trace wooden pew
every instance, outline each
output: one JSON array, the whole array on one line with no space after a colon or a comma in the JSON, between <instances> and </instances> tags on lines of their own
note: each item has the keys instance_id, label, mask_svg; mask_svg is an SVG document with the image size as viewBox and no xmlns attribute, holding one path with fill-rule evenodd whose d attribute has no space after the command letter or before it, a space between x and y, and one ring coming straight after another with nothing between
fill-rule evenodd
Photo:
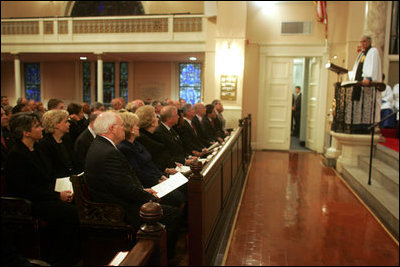
<instances>
[{"instance_id":1,"label":"wooden pew","mask_svg":"<svg viewBox=\"0 0 400 267\"><path fill-rule=\"evenodd\" d=\"M251 115L240 120L239 128L232 132L231 136L210 162L202 166L201 162L194 162L191 166L192 174L190 177L188 187L188 215L189 257L190 265L211 265L218 259L220 250L224 248L224 243L229 235L238 202L240 197L248 167L250 162L252 150L251 147Z\"/></svg>"},{"instance_id":2,"label":"wooden pew","mask_svg":"<svg viewBox=\"0 0 400 267\"><path fill-rule=\"evenodd\" d=\"M26 199L17 197L9 197L1 196L1 217L2 231L7 231L7 238L10 238L16 250L23 256L27 258L38 258L41 256L40 239L40 220L32 216L32 202Z\"/></svg>"},{"instance_id":3,"label":"wooden pew","mask_svg":"<svg viewBox=\"0 0 400 267\"><path fill-rule=\"evenodd\" d=\"M105 203L100 203L92 201L85 184L83 175L73 175L69 178L73 186L74 194L74 201L77 208L80 223L81 241L83 261L84 265L103 265L107 264L117 251L124 250L128 250L133 247L137 230L133 226L129 225L124 221L125 217L125 210L120 206L115 204Z\"/></svg>"}]
</instances>

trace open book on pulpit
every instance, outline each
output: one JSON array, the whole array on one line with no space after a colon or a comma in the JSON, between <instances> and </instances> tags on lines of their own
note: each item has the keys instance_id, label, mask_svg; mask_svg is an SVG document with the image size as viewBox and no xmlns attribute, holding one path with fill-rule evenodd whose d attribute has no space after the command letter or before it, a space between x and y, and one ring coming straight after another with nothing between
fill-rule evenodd
<instances>
[{"instance_id":1,"label":"open book on pulpit","mask_svg":"<svg viewBox=\"0 0 400 267\"><path fill-rule=\"evenodd\" d=\"M341 84L341 86L354 85L358 83L358 81L342 81Z\"/></svg>"}]
</instances>

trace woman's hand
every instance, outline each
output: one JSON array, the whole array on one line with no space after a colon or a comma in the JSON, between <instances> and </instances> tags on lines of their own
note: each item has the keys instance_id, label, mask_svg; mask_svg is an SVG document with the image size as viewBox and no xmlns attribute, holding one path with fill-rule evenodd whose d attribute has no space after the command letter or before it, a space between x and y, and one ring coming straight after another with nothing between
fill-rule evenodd
<instances>
[{"instance_id":1,"label":"woman's hand","mask_svg":"<svg viewBox=\"0 0 400 267\"><path fill-rule=\"evenodd\" d=\"M165 173L171 175L172 174L176 174L178 171L176 169L170 168L166 168L165 171Z\"/></svg>"},{"instance_id":2,"label":"woman's hand","mask_svg":"<svg viewBox=\"0 0 400 267\"><path fill-rule=\"evenodd\" d=\"M63 201L68 202L72 202L73 198L73 194L72 191L68 190L60 192L60 199Z\"/></svg>"}]
</instances>

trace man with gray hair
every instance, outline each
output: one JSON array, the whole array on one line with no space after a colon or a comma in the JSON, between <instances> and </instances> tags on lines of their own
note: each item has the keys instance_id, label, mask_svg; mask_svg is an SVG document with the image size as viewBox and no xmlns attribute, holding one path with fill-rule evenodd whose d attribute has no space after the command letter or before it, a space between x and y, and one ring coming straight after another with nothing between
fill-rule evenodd
<instances>
[{"instance_id":1,"label":"man with gray hair","mask_svg":"<svg viewBox=\"0 0 400 267\"><path fill-rule=\"evenodd\" d=\"M97 202L112 203L122 206L125 210L127 223L139 229L141 222L139 214L141 206L150 200L157 201L156 192L150 188L144 188L125 156L117 149L117 145L125 139L125 131L121 117L116 112L102 112L96 119L93 125L96 136L89 148L86 158L85 169L85 178L89 192L93 200ZM177 239L181 218L180 209L162 204L163 212L163 218L159 221L166 226L167 234L167 251L169 259L173 256L175 244Z\"/></svg>"},{"instance_id":2,"label":"man with gray hair","mask_svg":"<svg viewBox=\"0 0 400 267\"><path fill-rule=\"evenodd\" d=\"M194 158L189 156L189 159L185 159L188 155L185 151L183 147L183 143L179 135L173 128L178 122L179 117L176 106L169 105L162 108L160 114L160 122L158 127L155 131L154 136L158 141L164 144L166 149L175 162L182 164L189 165Z\"/></svg>"},{"instance_id":3,"label":"man with gray hair","mask_svg":"<svg viewBox=\"0 0 400 267\"><path fill-rule=\"evenodd\" d=\"M187 154L192 154L199 157L203 156L204 154L208 152L207 148L203 145L199 137L192 121L192 120L195 115L194 109L191 104L185 104L182 109L184 120L182 126L178 128L178 132L182 140L184 148Z\"/></svg>"},{"instance_id":4,"label":"man with gray hair","mask_svg":"<svg viewBox=\"0 0 400 267\"><path fill-rule=\"evenodd\" d=\"M373 115L372 111L361 114L362 105L366 103L373 103L374 88L370 87L366 87L372 82L382 82L382 77L381 62L378 49L371 46L371 37L365 35L361 37L360 44L357 48L358 56L356 60L352 71L349 71L349 80L361 82L364 87L356 85L352 87L352 98L353 104L351 108L353 114L346 119L346 123L353 124L354 128L351 132L358 133L369 133L367 126L371 124L373 119ZM381 94L379 90L376 90L377 94L376 99L375 122L379 122L380 118ZM363 97L361 100L361 94Z\"/></svg>"}]
</instances>

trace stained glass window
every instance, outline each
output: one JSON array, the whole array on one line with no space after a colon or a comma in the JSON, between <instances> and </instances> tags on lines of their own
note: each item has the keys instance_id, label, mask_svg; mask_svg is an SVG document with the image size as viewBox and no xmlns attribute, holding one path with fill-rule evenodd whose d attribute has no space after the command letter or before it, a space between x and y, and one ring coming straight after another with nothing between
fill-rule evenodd
<instances>
[{"instance_id":1,"label":"stained glass window","mask_svg":"<svg viewBox=\"0 0 400 267\"><path fill-rule=\"evenodd\" d=\"M114 97L115 99L115 64L112 62L107 62L103 64L103 98L104 104L109 104Z\"/></svg>"},{"instance_id":2,"label":"stained glass window","mask_svg":"<svg viewBox=\"0 0 400 267\"><path fill-rule=\"evenodd\" d=\"M90 105L91 101L91 63L89 62L84 62L83 65L83 102L89 103Z\"/></svg>"},{"instance_id":3,"label":"stained glass window","mask_svg":"<svg viewBox=\"0 0 400 267\"><path fill-rule=\"evenodd\" d=\"M121 62L120 65L120 81L119 85L120 93L120 97L124 98L125 102L128 103L128 63L126 62Z\"/></svg>"},{"instance_id":4,"label":"stained glass window","mask_svg":"<svg viewBox=\"0 0 400 267\"><path fill-rule=\"evenodd\" d=\"M38 63L25 63L24 65L25 91L25 97L29 100L33 99L36 102L41 100L40 85L40 64Z\"/></svg>"},{"instance_id":5,"label":"stained glass window","mask_svg":"<svg viewBox=\"0 0 400 267\"><path fill-rule=\"evenodd\" d=\"M180 98L185 99L187 103L196 104L194 103L200 102L201 96L201 64L183 63L179 63L179 92Z\"/></svg>"}]
</instances>

